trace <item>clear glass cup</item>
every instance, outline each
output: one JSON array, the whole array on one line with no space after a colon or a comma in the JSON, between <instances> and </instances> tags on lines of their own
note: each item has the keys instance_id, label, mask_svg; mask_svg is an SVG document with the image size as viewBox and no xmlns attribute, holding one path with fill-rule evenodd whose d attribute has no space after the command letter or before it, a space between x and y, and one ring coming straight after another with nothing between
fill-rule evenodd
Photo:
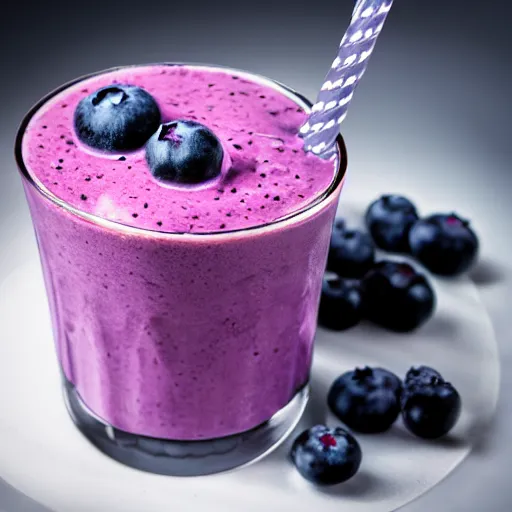
<instances>
[{"instance_id":1,"label":"clear glass cup","mask_svg":"<svg viewBox=\"0 0 512 512\"><path fill-rule=\"evenodd\" d=\"M56 197L29 173L22 158L22 138L27 125L40 108L58 93L88 77L83 77L56 90L36 104L21 124L16 141L16 155L36 235L49 302L57 354L62 373L66 405L75 424L95 446L118 461L143 470L170 475L200 475L231 469L258 460L278 446L297 424L306 405L320 291L333 222L347 164L344 140L338 137L338 170L330 188L301 210L263 226L220 233L172 234L132 227L83 212ZM291 98L307 111L312 104L296 92L272 80L236 70L219 68L260 82Z\"/></svg>"}]
</instances>

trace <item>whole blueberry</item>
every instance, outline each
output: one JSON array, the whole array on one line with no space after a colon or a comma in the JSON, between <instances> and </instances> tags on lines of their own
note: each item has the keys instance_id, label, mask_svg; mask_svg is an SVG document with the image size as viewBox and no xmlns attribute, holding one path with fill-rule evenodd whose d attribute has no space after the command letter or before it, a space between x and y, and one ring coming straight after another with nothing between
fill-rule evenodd
<instances>
[{"instance_id":1,"label":"whole blueberry","mask_svg":"<svg viewBox=\"0 0 512 512\"><path fill-rule=\"evenodd\" d=\"M405 389L402 401L402 415L403 421L408 430L419 437L427 439L435 439L447 434L455 425L460 415L461 409L461 398L456 389L449 383L440 378L433 376L428 384L416 386L410 389Z\"/></svg>"},{"instance_id":2,"label":"whole blueberry","mask_svg":"<svg viewBox=\"0 0 512 512\"><path fill-rule=\"evenodd\" d=\"M316 484L323 485L335 485L346 481L356 474L362 461L362 452L359 444L355 438L344 429L339 427L331 428L321 425L317 425L303 432L295 439L290 453L292 461L301 475L306 479Z\"/></svg>"},{"instance_id":3,"label":"whole blueberry","mask_svg":"<svg viewBox=\"0 0 512 512\"><path fill-rule=\"evenodd\" d=\"M159 108L153 97L145 90L137 86L116 84L101 88L80 101L74 113L74 124L78 138L87 145L97 149L109 151L121 151L134 150L142 147L159 126L161 116Z\"/></svg>"},{"instance_id":4,"label":"whole blueberry","mask_svg":"<svg viewBox=\"0 0 512 512\"><path fill-rule=\"evenodd\" d=\"M371 321L383 327L396 332L408 332L417 328L430 318L434 310L436 301L434 291L424 275L417 272L410 264L385 260L377 263L374 267L365 277L362 284L365 301L365 315Z\"/></svg>"},{"instance_id":5,"label":"whole blueberry","mask_svg":"<svg viewBox=\"0 0 512 512\"><path fill-rule=\"evenodd\" d=\"M471 228L469 221L461 218L455 213L449 214L435 214L416 222L409 233L409 242L413 256L435 275L452 276L458 275L468 270L475 260L477 255L479 244L477 236Z\"/></svg>"},{"instance_id":6,"label":"whole blueberry","mask_svg":"<svg viewBox=\"0 0 512 512\"><path fill-rule=\"evenodd\" d=\"M353 371L348 371L337 378L330 388L327 399L328 405L333 414L354 431L365 433L379 433L388 430L397 418L400 412L400 398L402 387L400 379L394 374L385 369L365 367L361 369L357 368Z\"/></svg>"},{"instance_id":7,"label":"whole blueberry","mask_svg":"<svg viewBox=\"0 0 512 512\"><path fill-rule=\"evenodd\" d=\"M359 281L345 280L335 276L334 277L324 276L318 316L318 321L320 325L326 328L339 331L348 329L358 324L362 318L363 312L363 301Z\"/></svg>"},{"instance_id":8,"label":"whole blueberry","mask_svg":"<svg viewBox=\"0 0 512 512\"><path fill-rule=\"evenodd\" d=\"M412 226L418 220L418 215L414 204L405 197L397 195L383 195L372 203L367 210L365 217L367 227L376 245L382 249L391 252L398 252L403 253L409 251L409 232Z\"/></svg>"},{"instance_id":9,"label":"whole blueberry","mask_svg":"<svg viewBox=\"0 0 512 512\"><path fill-rule=\"evenodd\" d=\"M361 278L372 266L375 260L375 249L371 238L368 234L358 230L346 230L343 223L341 230L339 223L335 223L332 233L328 256L327 269L330 270L343 277L352 278Z\"/></svg>"},{"instance_id":10,"label":"whole blueberry","mask_svg":"<svg viewBox=\"0 0 512 512\"><path fill-rule=\"evenodd\" d=\"M152 174L155 178L166 181L192 184L204 182L219 175L221 171L223 156L223 149L221 143L212 131L202 124L188 120L177 120L163 124L151 138L146 145L146 158Z\"/></svg>"}]
</instances>

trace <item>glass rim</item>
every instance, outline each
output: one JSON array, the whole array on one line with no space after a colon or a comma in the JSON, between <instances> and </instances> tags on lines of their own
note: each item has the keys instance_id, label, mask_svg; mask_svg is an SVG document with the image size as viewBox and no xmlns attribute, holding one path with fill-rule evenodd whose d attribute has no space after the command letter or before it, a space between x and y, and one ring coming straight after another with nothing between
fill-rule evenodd
<instances>
[{"instance_id":1,"label":"glass rim","mask_svg":"<svg viewBox=\"0 0 512 512\"><path fill-rule=\"evenodd\" d=\"M288 96L309 114L313 103L300 93L288 86L278 81L256 73L226 66L198 63L176 62L158 62L153 63L126 65L112 67L80 76L67 82L52 90L33 105L25 115L18 128L15 139L14 154L18 170L27 183L47 200L71 214L97 225L126 233L164 238L191 239L217 238L241 235L246 232L252 234L256 231L279 227L288 222L295 220L299 221L317 207L323 204L342 184L346 175L347 163L347 153L345 143L341 133L337 135L336 142L338 163L334 178L328 188L303 207L280 217L272 221L257 225L222 231L209 231L193 233L187 232L169 232L143 227L138 227L118 221L105 218L95 214L83 211L60 198L45 187L30 173L23 158L22 145L25 132L31 120L44 105L65 90L88 79L120 70L143 67L160 66L186 66L191 68L217 70L236 74L270 87Z\"/></svg>"}]
</instances>

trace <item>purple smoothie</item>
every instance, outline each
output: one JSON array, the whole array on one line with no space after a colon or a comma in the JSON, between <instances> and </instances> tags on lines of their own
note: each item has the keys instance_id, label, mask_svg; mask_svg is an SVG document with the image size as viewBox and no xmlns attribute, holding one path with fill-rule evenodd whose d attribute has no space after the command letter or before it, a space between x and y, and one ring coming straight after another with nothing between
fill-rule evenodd
<instances>
[{"instance_id":1,"label":"purple smoothie","mask_svg":"<svg viewBox=\"0 0 512 512\"><path fill-rule=\"evenodd\" d=\"M121 69L91 77L62 90L41 105L26 125L18 158L26 178L24 184L35 227L50 304L58 356L63 372L92 412L116 428L135 434L173 440L211 439L246 431L270 419L308 382L318 302L332 224L342 181L337 168L344 169L346 159L326 161L303 151L298 129L305 119L307 106L290 92L268 80L215 68L159 65ZM221 141L227 156L221 177L196 187L172 186L155 180L148 170L143 150L121 154L103 153L84 146L74 133L72 119L78 101L97 88L117 82L143 86L157 101L164 121L180 118L197 120L210 128Z\"/></svg>"},{"instance_id":2,"label":"purple smoothie","mask_svg":"<svg viewBox=\"0 0 512 512\"><path fill-rule=\"evenodd\" d=\"M44 187L67 203L83 211L137 227L168 232L207 232L238 229L266 224L301 209L328 189L334 178L337 163L323 160L302 150L303 140L296 135L308 114L289 96L242 74L232 74L221 70L178 66L129 67L82 81L57 95L41 109L28 125L23 143L23 155L28 169ZM167 186L152 177L145 159L145 148L129 153L105 153L84 146L74 134L73 117L78 102L93 91L113 83L130 84L142 87L154 97L160 108L163 120L184 119L195 120L209 127L221 141L232 163L218 179L199 187Z\"/></svg>"}]
</instances>

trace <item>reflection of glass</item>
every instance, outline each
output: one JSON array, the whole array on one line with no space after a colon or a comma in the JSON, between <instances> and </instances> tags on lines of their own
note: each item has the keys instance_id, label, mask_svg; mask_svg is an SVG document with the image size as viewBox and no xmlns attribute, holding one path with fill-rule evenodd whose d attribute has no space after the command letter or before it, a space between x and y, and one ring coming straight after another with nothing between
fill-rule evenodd
<instances>
[{"instance_id":1,"label":"reflection of glass","mask_svg":"<svg viewBox=\"0 0 512 512\"><path fill-rule=\"evenodd\" d=\"M134 228L85 213L63 202L39 185L25 168L21 153L21 140L28 121L54 93L29 112L18 133L16 153L36 233L47 288L59 361L63 372L67 403L76 424L95 445L118 460L142 469L169 474L204 474L238 466L260 457L277 444L296 423L305 405L320 288L333 220L346 166L344 142L339 138L340 164L336 178L328 192L304 209L265 226L222 233L178 235ZM268 80L277 91L290 95L291 90ZM294 100L303 107L310 106L297 94Z\"/></svg>"}]
</instances>

